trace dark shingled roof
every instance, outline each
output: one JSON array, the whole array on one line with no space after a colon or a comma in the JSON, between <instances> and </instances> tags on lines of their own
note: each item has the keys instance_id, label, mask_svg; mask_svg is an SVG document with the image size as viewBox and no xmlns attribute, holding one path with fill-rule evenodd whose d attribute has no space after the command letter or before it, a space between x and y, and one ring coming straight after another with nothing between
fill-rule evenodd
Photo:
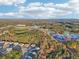
<instances>
[{"instance_id":1,"label":"dark shingled roof","mask_svg":"<svg viewBox=\"0 0 79 59\"><path fill-rule=\"evenodd\" d=\"M21 50L21 46L19 45L17 45L13 47L13 50L17 51Z\"/></svg>"}]
</instances>

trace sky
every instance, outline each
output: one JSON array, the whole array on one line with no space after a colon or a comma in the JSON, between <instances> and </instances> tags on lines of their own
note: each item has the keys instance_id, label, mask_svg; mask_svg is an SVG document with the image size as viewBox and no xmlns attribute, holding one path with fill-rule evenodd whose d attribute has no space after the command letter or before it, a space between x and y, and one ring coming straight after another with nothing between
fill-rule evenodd
<instances>
[{"instance_id":1,"label":"sky","mask_svg":"<svg viewBox=\"0 0 79 59\"><path fill-rule=\"evenodd\" d=\"M16 18L32 19L64 19L62 18L71 19L79 19L79 15L78 17L79 13L79 0L0 0L0 18L6 18L4 19L9 18L13 18L11 19Z\"/></svg>"}]
</instances>

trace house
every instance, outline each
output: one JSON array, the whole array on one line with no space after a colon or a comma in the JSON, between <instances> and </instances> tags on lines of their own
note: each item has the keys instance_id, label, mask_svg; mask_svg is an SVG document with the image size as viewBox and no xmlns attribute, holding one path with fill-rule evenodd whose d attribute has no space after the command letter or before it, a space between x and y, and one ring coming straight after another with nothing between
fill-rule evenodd
<instances>
[{"instance_id":1,"label":"house","mask_svg":"<svg viewBox=\"0 0 79 59\"><path fill-rule=\"evenodd\" d=\"M18 24L15 26L20 27L25 27L27 25L22 24Z\"/></svg>"},{"instance_id":2,"label":"house","mask_svg":"<svg viewBox=\"0 0 79 59\"><path fill-rule=\"evenodd\" d=\"M37 56L38 50L39 52L39 47L33 46L32 47L30 46L21 58L22 59L35 59Z\"/></svg>"},{"instance_id":3,"label":"house","mask_svg":"<svg viewBox=\"0 0 79 59\"><path fill-rule=\"evenodd\" d=\"M26 25L20 24L19 24L14 27L17 29L25 29L26 27Z\"/></svg>"},{"instance_id":4,"label":"house","mask_svg":"<svg viewBox=\"0 0 79 59\"><path fill-rule=\"evenodd\" d=\"M15 46L12 42L11 44L9 44L8 48L13 48Z\"/></svg>"},{"instance_id":5,"label":"house","mask_svg":"<svg viewBox=\"0 0 79 59\"><path fill-rule=\"evenodd\" d=\"M21 46L19 45L17 45L13 47L13 50L16 51L20 51L21 50Z\"/></svg>"},{"instance_id":6,"label":"house","mask_svg":"<svg viewBox=\"0 0 79 59\"><path fill-rule=\"evenodd\" d=\"M6 55L7 53L7 49L6 48L2 48L1 50L0 48L0 52L2 55Z\"/></svg>"},{"instance_id":7,"label":"house","mask_svg":"<svg viewBox=\"0 0 79 59\"><path fill-rule=\"evenodd\" d=\"M4 42L2 41L0 41L0 49L3 48Z\"/></svg>"}]
</instances>

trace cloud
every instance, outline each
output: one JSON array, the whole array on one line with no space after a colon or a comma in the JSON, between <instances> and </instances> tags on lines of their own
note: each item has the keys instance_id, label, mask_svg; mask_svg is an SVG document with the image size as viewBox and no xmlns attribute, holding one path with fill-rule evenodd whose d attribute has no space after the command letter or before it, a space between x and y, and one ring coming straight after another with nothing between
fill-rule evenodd
<instances>
[{"instance_id":1,"label":"cloud","mask_svg":"<svg viewBox=\"0 0 79 59\"><path fill-rule=\"evenodd\" d=\"M73 15L78 15L79 13L79 0L69 0L68 2L60 4L56 4L51 2L52 3L46 3L36 2L30 3L26 6L21 5L22 2L24 5L25 0L0 0L0 4L4 4L8 5L6 4L10 5L14 4L18 5L17 9L18 7L18 12L2 13L0 13L0 16L4 15L2 16L12 16L18 18L16 17L20 17L25 18L23 17L28 18L28 16L31 18L38 18L41 19L39 18L43 19L44 18L45 19L56 18L60 17L65 18L65 16L75 14ZM71 17L70 16L70 18L71 18Z\"/></svg>"},{"instance_id":2,"label":"cloud","mask_svg":"<svg viewBox=\"0 0 79 59\"><path fill-rule=\"evenodd\" d=\"M72 13L70 10L70 6L69 8L67 4L58 4L50 3L42 4L44 3L40 3L36 2L38 3L31 3L24 9L24 13L25 12L29 15L33 17L40 18L54 18L55 16L55 18L59 16L62 16Z\"/></svg>"},{"instance_id":3,"label":"cloud","mask_svg":"<svg viewBox=\"0 0 79 59\"><path fill-rule=\"evenodd\" d=\"M10 12L8 13L0 13L0 16L14 16L18 13Z\"/></svg>"},{"instance_id":4,"label":"cloud","mask_svg":"<svg viewBox=\"0 0 79 59\"><path fill-rule=\"evenodd\" d=\"M49 18L47 19L52 18L63 17L63 18L68 15L73 15L71 14L79 15L79 0L70 0L67 2L62 4L48 3L43 3L45 4L37 2L35 3L31 3L26 7L25 11L27 14L33 16L31 17L42 18ZM70 18L74 18L72 17L70 16Z\"/></svg>"},{"instance_id":5,"label":"cloud","mask_svg":"<svg viewBox=\"0 0 79 59\"><path fill-rule=\"evenodd\" d=\"M79 14L79 0L70 0L69 3L69 5L73 11L73 13Z\"/></svg>"},{"instance_id":6,"label":"cloud","mask_svg":"<svg viewBox=\"0 0 79 59\"><path fill-rule=\"evenodd\" d=\"M45 4L37 2L35 3L30 3L29 5L25 6L22 5L18 6L18 12L13 12L15 13L11 12L13 13L9 12L11 13L4 13L0 15L1 16L2 15L7 16L11 16L22 17L26 17L27 15L31 17L29 18L48 18L46 19L51 18L57 18L57 17L66 15L71 13L70 9L67 4L61 4L47 3L43 3Z\"/></svg>"},{"instance_id":7,"label":"cloud","mask_svg":"<svg viewBox=\"0 0 79 59\"><path fill-rule=\"evenodd\" d=\"M27 0L0 0L0 5L10 5L23 3Z\"/></svg>"}]
</instances>

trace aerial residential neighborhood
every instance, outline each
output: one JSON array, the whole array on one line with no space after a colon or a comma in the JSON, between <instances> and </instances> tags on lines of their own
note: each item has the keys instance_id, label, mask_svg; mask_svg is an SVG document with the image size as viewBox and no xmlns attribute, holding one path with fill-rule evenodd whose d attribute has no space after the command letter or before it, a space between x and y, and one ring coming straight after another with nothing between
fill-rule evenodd
<instances>
[{"instance_id":1,"label":"aerial residential neighborhood","mask_svg":"<svg viewBox=\"0 0 79 59\"><path fill-rule=\"evenodd\" d=\"M0 59L79 59L79 0L0 0Z\"/></svg>"},{"instance_id":2,"label":"aerial residential neighborhood","mask_svg":"<svg viewBox=\"0 0 79 59\"><path fill-rule=\"evenodd\" d=\"M33 21L33 23L29 23L31 25L27 25L25 24L29 22L28 21L30 22L30 20L29 20L25 22L24 20L25 23L21 24L23 23L18 23L16 20L17 24L14 23L16 22L10 21L10 24L9 22L7 26L6 24L5 26L1 24L0 25L1 25L0 30L0 58L2 59L6 59L6 58L10 59L14 58L15 59L44 59L42 58L47 59L52 59L50 58L55 59L55 58L58 59L58 58L62 59L66 58L71 59L78 59L79 57L79 32L78 28L79 29L77 26L78 26L78 23L74 22L75 23L67 22L57 22L51 21L51 24L50 21L45 21L45 19L42 23L42 19L40 22L36 21L38 22ZM7 21L3 22L0 23L4 23L7 24L7 22ZM23 22L22 20L21 22ZM74 28L75 26L75 30ZM71 25L72 24L74 25Z\"/></svg>"}]
</instances>

